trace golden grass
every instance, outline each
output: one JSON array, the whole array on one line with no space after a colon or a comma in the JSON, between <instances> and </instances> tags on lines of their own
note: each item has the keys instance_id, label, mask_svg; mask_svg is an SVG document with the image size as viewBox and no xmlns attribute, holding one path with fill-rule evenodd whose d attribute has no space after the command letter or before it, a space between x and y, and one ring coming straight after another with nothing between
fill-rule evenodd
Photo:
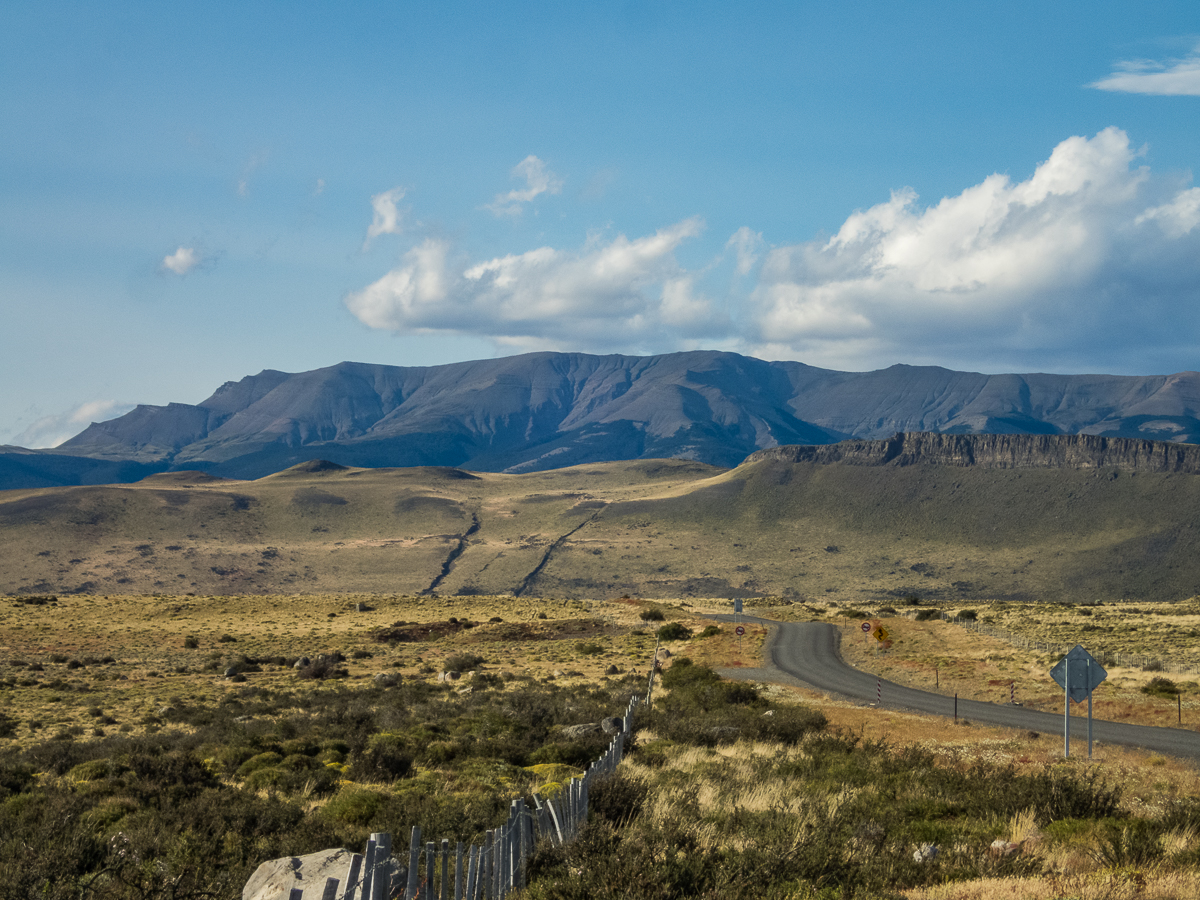
<instances>
[{"instance_id":1,"label":"golden grass","mask_svg":"<svg viewBox=\"0 0 1200 900\"><path fill-rule=\"evenodd\" d=\"M1200 871L1152 870L1145 871L1117 872L1109 871L1093 872L1069 875L1055 875L1033 878L988 878L943 884L906 891L903 896L911 900L1174 900L1194 900L1200 896Z\"/></svg>"}]
</instances>

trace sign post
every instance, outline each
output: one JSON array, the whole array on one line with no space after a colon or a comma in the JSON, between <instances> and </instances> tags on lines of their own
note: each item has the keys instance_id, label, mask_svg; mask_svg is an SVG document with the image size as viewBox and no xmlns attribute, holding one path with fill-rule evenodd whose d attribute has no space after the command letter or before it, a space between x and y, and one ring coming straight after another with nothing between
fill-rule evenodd
<instances>
[{"instance_id":1,"label":"sign post","mask_svg":"<svg viewBox=\"0 0 1200 900\"><path fill-rule=\"evenodd\" d=\"M1107 678L1107 672L1081 645L1077 645L1052 668L1050 675L1064 690L1064 756L1069 758L1070 746L1070 701L1081 702L1085 697L1088 701L1088 758L1092 757L1092 691Z\"/></svg>"}]
</instances>

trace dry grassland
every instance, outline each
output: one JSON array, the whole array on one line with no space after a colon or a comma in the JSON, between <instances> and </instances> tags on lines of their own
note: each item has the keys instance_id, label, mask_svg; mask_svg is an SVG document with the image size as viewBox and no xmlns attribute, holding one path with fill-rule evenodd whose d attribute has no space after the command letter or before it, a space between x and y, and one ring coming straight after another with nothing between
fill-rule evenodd
<instances>
[{"instance_id":1,"label":"dry grassland","mask_svg":"<svg viewBox=\"0 0 1200 900\"><path fill-rule=\"evenodd\" d=\"M827 609L826 617L841 624L843 656L851 665L912 687L975 700L1008 703L1011 688L1017 702L1037 710L1062 711L1063 695L1048 673L1068 648L1080 642L1096 657L1114 653L1140 653L1173 664L1198 665L1197 672L1165 675L1181 689L1180 701L1145 695L1141 690L1151 679L1165 674L1129 665L1107 665L1108 678L1094 692L1093 713L1097 718L1142 724L1177 727L1180 705L1184 727L1200 729L1200 643L1196 600L1178 604L1117 604L1083 607L1024 604L977 604L971 607L983 621L991 621L1013 634L1054 645L1061 649L1043 651L1023 649L1006 640L973 631L957 623L938 620L919 622L910 616L884 614L880 618L894 639L892 648L886 650L859 630L859 622L839 615L839 608ZM1086 703L1073 705L1072 715L1086 715Z\"/></svg>"},{"instance_id":2,"label":"dry grassland","mask_svg":"<svg viewBox=\"0 0 1200 900\"><path fill-rule=\"evenodd\" d=\"M131 596L64 596L53 604L30 604L16 598L0 599L0 712L18 721L16 741L23 746L69 728L79 738L157 728L157 710L176 704L218 704L227 693L251 686L269 690L303 686L291 663L295 658L341 653L348 683L365 683L382 672L435 681L449 656L467 652L484 658L481 669L498 675L528 675L538 679L592 680L605 678L608 671L648 673L656 642L655 629L666 622L679 622L698 634L706 625L701 607L629 599L607 602L489 597L429 597L355 594L345 595ZM738 640L724 623L720 635L662 644L670 653L685 653L705 665L734 667L756 663L766 631L760 627ZM410 641L381 642L376 635L399 626L447 622L451 619L469 620L473 627ZM246 656L261 668L236 682L223 674ZM663 611L664 621L642 621L640 614L651 608Z\"/></svg>"}]
</instances>

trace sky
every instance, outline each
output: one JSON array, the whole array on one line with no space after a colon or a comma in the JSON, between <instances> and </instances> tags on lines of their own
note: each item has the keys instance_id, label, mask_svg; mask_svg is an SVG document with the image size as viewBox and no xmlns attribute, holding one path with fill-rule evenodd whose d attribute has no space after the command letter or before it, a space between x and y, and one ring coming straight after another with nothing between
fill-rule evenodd
<instances>
[{"instance_id":1,"label":"sky","mask_svg":"<svg viewBox=\"0 0 1200 900\"><path fill-rule=\"evenodd\" d=\"M3 4L0 19L0 444L47 448L136 404L199 403L223 383L272 368L293 373L349 361L422 366L541 350L649 354L707 348L859 372L901 363L987 372L1166 374L1200 367L1200 50L1200 4L1189 2L810 2L350 3L60 3Z\"/></svg>"}]
</instances>

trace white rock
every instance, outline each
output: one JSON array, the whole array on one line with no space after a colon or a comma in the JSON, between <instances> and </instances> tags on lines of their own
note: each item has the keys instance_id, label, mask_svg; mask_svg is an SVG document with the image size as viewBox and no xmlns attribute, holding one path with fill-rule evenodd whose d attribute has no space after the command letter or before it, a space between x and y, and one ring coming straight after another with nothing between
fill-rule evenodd
<instances>
[{"instance_id":1,"label":"white rock","mask_svg":"<svg viewBox=\"0 0 1200 900\"><path fill-rule=\"evenodd\" d=\"M291 890L296 887L304 890L306 895L319 896L329 876L343 881L348 873L352 855L350 851L339 848L320 851L306 856L279 858L262 863L255 871L244 887L242 894L243 900L289 900Z\"/></svg>"}]
</instances>

